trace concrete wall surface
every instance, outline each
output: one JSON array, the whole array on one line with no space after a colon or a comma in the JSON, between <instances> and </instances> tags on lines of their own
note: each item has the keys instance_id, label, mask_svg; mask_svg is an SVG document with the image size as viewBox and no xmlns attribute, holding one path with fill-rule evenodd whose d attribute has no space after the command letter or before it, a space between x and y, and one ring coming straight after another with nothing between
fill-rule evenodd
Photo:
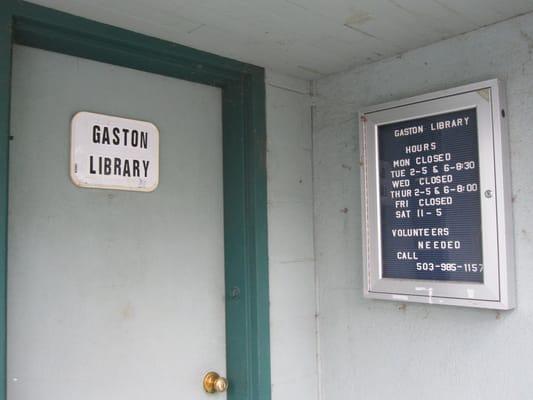
<instances>
[{"instance_id":1,"label":"concrete wall surface","mask_svg":"<svg viewBox=\"0 0 533 400\"><path fill-rule=\"evenodd\" d=\"M315 274L313 226L311 107L308 82L286 77L267 70L267 151L270 291L272 398L276 400L302 399L317 400L316 326Z\"/></svg>"},{"instance_id":2,"label":"concrete wall surface","mask_svg":"<svg viewBox=\"0 0 533 400\"><path fill-rule=\"evenodd\" d=\"M531 165L531 150L533 146L533 14L529 14L403 54L398 57L360 67L316 82L315 112L313 118L315 210L315 242L319 289L321 400L362 399L424 399L440 400L457 399L529 399L533 397L531 363L533 356L531 333L533 326L533 230L530 225L533 220L533 177ZM514 207L518 305L514 311L507 312L370 300L362 298L361 199L357 112L362 107L490 78L501 78L506 86L508 108L507 112L510 134Z\"/></svg>"}]
</instances>

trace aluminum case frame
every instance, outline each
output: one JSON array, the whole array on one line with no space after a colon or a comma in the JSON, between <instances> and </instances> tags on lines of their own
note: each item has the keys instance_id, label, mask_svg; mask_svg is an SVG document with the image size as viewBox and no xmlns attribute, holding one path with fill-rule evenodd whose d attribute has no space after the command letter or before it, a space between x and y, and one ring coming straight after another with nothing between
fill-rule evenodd
<instances>
[{"instance_id":1,"label":"aluminum case frame","mask_svg":"<svg viewBox=\"0 0 533 400\"><path fill-rule=\"evenodd\" d=\"M365 108L359 111L360 154L362 167L361 175L363 230L363 263L364 295L368 298L506 310L516 307L516 288L515 277L509 140L505 116L506 107L503 85L497 78ZM484 283L426 280L382 278L381 225L379 185L378 127L386 124L462 110L470 108L477 109L481 208L482 244L484 271ZM482 195L487 191L493 194L489 197Z\"/></svg>"}]
</instances>

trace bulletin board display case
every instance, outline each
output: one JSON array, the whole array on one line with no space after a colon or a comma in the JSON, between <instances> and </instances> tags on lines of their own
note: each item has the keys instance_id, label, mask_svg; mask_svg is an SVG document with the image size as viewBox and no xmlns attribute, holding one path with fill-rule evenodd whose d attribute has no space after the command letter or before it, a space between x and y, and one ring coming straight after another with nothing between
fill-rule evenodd
<instances>
[{"instance_id":1,"label":"bulletin board display case","mask_svg":"<svg viewBox=\"0 0 533 400\"><path fill-rule=\"evenodd\" d=\"M500 80L490 80L366 108L360 111L360 147L362 184L364 295L369 298L498 309L515 308L515 285L509 148L504 93Z\"/></svg>"}]
</instances>

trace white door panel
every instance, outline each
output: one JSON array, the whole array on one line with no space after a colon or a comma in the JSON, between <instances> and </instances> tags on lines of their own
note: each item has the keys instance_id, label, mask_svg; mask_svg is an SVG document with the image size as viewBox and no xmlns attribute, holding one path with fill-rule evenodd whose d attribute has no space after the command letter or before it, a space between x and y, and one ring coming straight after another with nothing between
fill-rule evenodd
<instances>
[{"instance_id":1,"label":"white door panel","mask_svg":"<svg viewBox=\"0 0 533 400\"><path fill-rule=\"evenodd\" d=\"M210 398L201 387L202 375L211 369L225 375L225 359L221 101L219 89L143 72L15 45L12 87L12 140L10 151L10 191L8 261L8 400L195 399ZM91 111L153 122L160 129L160 184L154 192L147 193L78 188L71 183L69 176L70 119L77 111Z\"/></svg>"}]
</instances>

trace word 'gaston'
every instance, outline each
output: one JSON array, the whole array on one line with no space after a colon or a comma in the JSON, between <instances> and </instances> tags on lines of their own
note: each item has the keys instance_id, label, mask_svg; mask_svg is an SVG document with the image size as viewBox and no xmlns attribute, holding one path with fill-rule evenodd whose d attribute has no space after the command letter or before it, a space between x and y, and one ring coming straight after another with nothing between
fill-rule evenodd
<instances>
[{"instance_id":1,"label":"word 'gaston'","mask_svg":"<svg viewBox=\"0 0 533 400\"><path fill-rule=\"evenodd\" d=\"M132 147L146 149L148 145L148 132L135 130L135 129L120 128L116 127L110 128L106 126L102 126L95 124L92 130L92 140L94 144L117 145L129 146Z\"/></svg>"}]
</instances>

